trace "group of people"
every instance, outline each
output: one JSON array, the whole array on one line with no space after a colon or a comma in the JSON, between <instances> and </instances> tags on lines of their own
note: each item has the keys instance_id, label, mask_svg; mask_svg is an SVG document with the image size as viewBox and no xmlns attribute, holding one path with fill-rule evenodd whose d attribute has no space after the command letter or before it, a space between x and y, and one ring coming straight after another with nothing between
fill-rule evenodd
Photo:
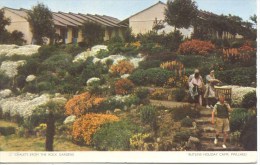
<instances>
[{"instance_id":1,"label":"group of people","mask_svg":"<svg viewBox=\"0 0 260 165\"><path fill-rule=\"evenodd\" d=\"M209 75L206 76L206 84L204 84L202 77L200 74L198 69L194 69L194 74L190 75L188 80L189 84L189 88L190 94L192 99L195 104L195 108L197 107L197 103L198 104L202 106L202 97L204 97L206 101L206 108L213 109L214 99L215 101L215 96L214 85L221 82L220 80L216 79L214 74L214 70L211 70Z\"/></svg>"},{"instance_id":2,"label":"group of people","mask_svg":"<svg viewBox=\"0 0 260 165\"><path fill-rule=\"evenodd\" d=\"M216 98L215 97L214 85L216 85L216 83L222 82L215 78L214 74L214 70L210 71L210 74L206 76L206 84L205 86L201 75L200 74L198 69L195 69L194 74L190 75L189 80L189 89L192 99L194 100L195 106L198 104L202 105L202 97L203 95L206 101L206 108L214 109L212 110L212 114L211 121L214 126L215 124L215 135L214 144L216 145L218 144L219 134L223 132L223 143L221 147L226 148L226 142L228 135L229 130L230 132L229 119L229 114L232 110L229 104L225 101L225 97L221 92L218 96L218 101L213 107L213 102Z\"/></svg>"}]
</instances>

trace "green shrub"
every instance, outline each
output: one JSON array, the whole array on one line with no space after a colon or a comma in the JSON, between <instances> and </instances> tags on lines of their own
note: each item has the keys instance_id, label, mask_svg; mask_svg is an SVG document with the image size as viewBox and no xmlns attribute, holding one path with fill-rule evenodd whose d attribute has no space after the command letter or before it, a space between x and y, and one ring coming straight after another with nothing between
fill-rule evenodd
<instances>
[{"instance_id":1,"label":"green shrub","mask_svg":"<svg viewBox=\"0 0 260 165\"><path fill-rule=\"evenodd\" d=\"M93 143L94 147L98 150L105 151L125 151L130 150L130 138L135 134L139 132L140 132L140 128L138 126L134 125L129 122L125 121L120 121L118 122L109 123L102 125L102 127L94 134L93 139Z\"/></svg>"},{"instance_id":2,"label":"green shrub","mask_svg":"<svg viewBox=\"0 0 260 165\"><path fill-rule=\"evenodd\" d=\"M248 120L250 116L250 113L246 110L248 109L240 108L235 108L230 115L230 128L232 132L237 131L241 131L245 125Z\"/></svg>"},{"instance_id":3,"label":"green shrub","mask_svg":"<svg viewBox=\"0 0 260 165\"><path fill-rule=\"evenodd\" d=\"M112 110L117 109L115 108L123 109L125 105L124 102L120 101L122 100L117 100L114 98L109 98L105 100L100 107L99 111Z\"/></svg>"},{"instance_id":4,"label":"green shrub","mask_svg":"<svg viewBox=\"0 0 260 165\"><path fill-rule=\"evenodd\" d=\"M152 84L159 86L163 86L167 81L172 74L170 71L162 69L163 68L149 68L151 69L147 69L146 72L147 82L150 82L148 83Z\"/></svg>"},{"instance_id":5,"label":"green shrub","mask_svg":"<svg viewBox=\"0 0 260 165\"><path fill-rule=\"evenodd\" d=\"M205 61L206 60L208 59L205 57L196 55L192 56L178 55L177 57L178 61L179 61L184 64L185 67L190 68L197 68L201 66L201 63Z\"/></svg>"},{"instance_id":6,"label":"green shrub","mask_svg":"<svg viewBox=\"0 0 260 165\"><path fill-rule=\"evenodd\" d=\"M51 45L45 45L41 46L38 50L38 52L40 59L41 59L43 60L48 58L53 55L53 53L57 51L58 49L58 47Z\"/></svg>"},{"instance_id":7,"label":"green shrub","mask_svg":"<svg viewBox=\"0 0 260 165\"><path fill-rule=\"evenodd\" d=\"M252 91L254 92L250 92L243 96L242 105L245 109L246 108L256 107L257 102L256 91Z\"/></svg>"},{"instance_id":8,"label":"green shrub","mask_svg":"<svg viewBox=\"0 0 260 165\"><path fill-rule=\"evenodd\" d=\"M184 36L183 36L179 30L176 30L176 31L168 33L169 34L164 35L162 43L163 46L167 48L171 51L177 51L182 41Z\"/></svg>"},{"instance_id":9,"label":"green shrub","mask_svg":"<svg viewBox=\"0 0 260 165\"><path fill-rule=\"evenodd\" d=\"M174 141L177 142L187 142L190 136L197 136L195 135L194 134L194 133L190 131L182 131L180 132L176 132L176 134L174 136Z\"/></svg>"},{"instance_id":10,"label":"green shrub","mask_svg":"<svg viewBox=\"0 0 260 165\"><path fill-rule=\"evenodd\" d=\"M10 87L11 80L10 79L6 74L0 71L0 89L5 89Z\"/></svg>"},{"instance_id":11,"label":"green shrub","mask_svg":"<svg viewBox=\"0 0 260 165\"><path fill-rule=\"evenodd\" d=\"M145 88L137 88L134 93L138 98L142 100L145 99L149 96L149 89Z\"/></svg>"},{"instance_id":12,"label":"green shrub","mask_svg":"<svg viewBox=\"0 0 260 165\"><path fill-rule=\"evenodd\" d=\"M192 125L192 119L188 117L186 117L182 119L181 122L181 126L184 127L191 127Z\"/></svg>"},{"instance_id":13,"label":"green shrub","mask_svg":"<svg viewBox=\"0 0 260 165\"><path fill-rule=\"evenodd\" d=\"M109 51L101 49L101 50L97 52L96 57L102 59L109 56Z\"/></svg>"},{"instance_id":14,"label":"green shrub","mask_svg":"<svg viewBox=\"0 0 260 165\"><path fill-rule=\"evenodd\" d=\"M57 72L61 70L66 70L72 63L72 59L73 59L71 55L66 53L61 52L57 52L59 53L53 55L47 59L45 60L44 61L42 64L43 69L46 70L50 71Z\"/></svg>"},{"instance_id":15,"label":"green shrub","mask_svg":"<svg viewBox=\"0 0 260 165\"><path fill-rule=\"evenodd\" d=\"M13 134L15 134L15 127L9 127L11 126L7 127L0 127L0 135L7 136Z\"/></svg>"},{"instance_id":16,"label":"green shrub","mask_svg":"<svg viewBox=\"0 0 260 165\"><path fill-rule=\"evenodd\" d=\"M18 70L18 75L23 76L21 75L26 76L27 76L31 74L35 74L34 75L39 73L41 71L42 65L42 60L37 56L32 56L31 58L27 59L25 64L24 65L19 67Z\"/></svg>"},{"instance_id":17,"label":"green shrub","mask_svg":"<svg viewBox=\"0 0 260 165\"><path fill-rule=\"evenodd\" d=\"M248 121L244 127L244 128L241 133L240 140L241 143L246 151L257 151L257 118L256 116L252 116Z\"/></svg>"},{"instance_id":18,"label":"green shrub","mask_svg":"<svg viewBox=\"0 0 260 165\"><path fill-rule=\"evenodd\" d=\"M75 56L84 51L84 48L81 47L77 44L66 44L64 50L66 52L72 55L73 56Z\"/></svg>"},{"instance_id":19,"label":"green shrub","mask_svg":"<svg viewBox=\"0 0 260 165\"><path fill-rule=\"evenodd\" d=\"M228 84L237 85L247 86L251 86L251 82L256 82L256 67L254 66L250 66L252 67L244 67L234 68L229 70L221 71L217 71L215 76L223 82Z\"/></svg>"},{"instance_id":20,"label":"green shrub","mask_svg":"<svg viewBox=\"0 0 260 165\"><path fill-rule=\"evenodd\" d=\"M141 122L145 124L149 124L154 125L156 122L156 108L150 105L146 105L148 106L144 106L140 108L140 112Z\"/></svg>"},{"instance_id":21,"label":"green shrub","mask_svg":"<svg viewBox=\"0 0 260 165\"><path fill-rule=\"evenodd\" d=\"M251 84L250 77L246 75L233 75L235 76L231 77L231 84L239 85L244 86L250 86Z\"/></svg>"},{"instance_id":22,"label":"green shrub","mask_svg":"<svg viewBox=\"0 0 260 165\"><path fill-rule=\"evenodd\" d=\"M130 80L137 85L145 85L146 83L146 71L142 69L138 69L134 71L129 77Z\"/></svg>"},{"instance_id":23,"label":"green shrub","mask_svg":"<svg viewBox=\"0 0 260 165\"><path fill-rule=\"evenodd\" d=\"M138 105L140 102L140 98L135 95L131 95L131 96L125 99L125 104L128 108L129 107L132 105Z\"/></svg>"},{"instance_id":24,"label":"green shrub","mask_svg":"<svg viewBox=\"0 0 260 165\"><path fill-rule=\"evenodd\" d=\"M159 60L147 60L139 62L139 68L142 69L146 69L160 67L160 65L161 61Z\"/></svg>"},{"instance_id":25,"label":"green shrub","mask_svg":"<svg viewBox=\"0 0 260 165\"><path fill-rule=\"evenodd\" d=\"M2 118L7 121L10 121L11 120L11 116L10 111L6 112L3 112Z\"/></svg>"},{"instance_id":26,"label":"green shrub","mask_svg":"<svg viewBox=\"0 0 260 165\"><path fill-rule=\"evenodd\" d=\"M198 118L200 115L201 114L197 111L190 108L192 107L188 106L182 106L184 107L179 107L172 109L172 112L171 110L173 117L173 119L177 121L181 120L186 117L188 116L193 119L194 118Z\"/></svg>"},{"instance_id":27,"label":"green shrub","mask_svg":"<svg viewBox=\"0 0 260 165\"><path fill-rule=\"evenodd\" d=\"M175 97L176 101L180 102L181 100L182 102L186 95L186 92L184 88L180 88L175 91L174 92Z\"/></svg>"}]
</instances>

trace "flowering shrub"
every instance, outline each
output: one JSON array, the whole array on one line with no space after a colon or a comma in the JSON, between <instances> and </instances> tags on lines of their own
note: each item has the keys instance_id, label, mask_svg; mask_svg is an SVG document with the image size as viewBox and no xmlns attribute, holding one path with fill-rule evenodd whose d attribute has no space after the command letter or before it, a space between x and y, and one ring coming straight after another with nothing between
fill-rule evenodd
<instances>
[{"instance_id":1,"label":"flowering shrub","mask_svg":"<svg viewBox=\"0 0 260 165\"><path fill-rule=\"evenodd\" d=\"M246 46L247 47L235 48L223 49L223 57L222 57L224 62L236 62L240 61L242 62L251 60L252 57L254 57L250 54L253 50Z\"/></svg>"},{"instance_id":2,"label":"flowering shrub","mask_svg":"<svg viewBox=\"0 0 260 165\"><path fill-rule=\"evenodd\" d=\"M74 122L73 126L72 135L75 141L81 142L83 141L88 145L91 143L92 139L92 137L100 127L101 125L106 123L115 121L119 121L119 119L118 117L114 115L104 114L96 114L90 113L92 114L87 114L81 117Z\"/></svg>"},{"instance_id":3,"label":"flowering shrub","mask_svg":"<svg viewBox=\"0 0 260 165\"><path fill-rule=\"evenodd\" d=\"M139 134L134 134L130 139L130 146L131 150L135 150L142 151L144 150L144 147L145 139L151 137L151 135L150 134L146 134L138 133Z\"/></svg>"},{"instance_id":4,"label":"flowering shrub","mask_svg":"<svg viewBox=\"0 0 260 165\"><path fill-rule=\"evenodd\" d=\"M172 87L176 86L176 81L174 77L170 77L165 84L166 87Z\"/></svg>"},{"instance_id":5,"label":"flowering shrub","mask_svg":"<svg viewBox=\"0 0 260 165\"><path fill-rule=\"evenodd\" d=\"M152 93L150 97L153 99L162 100L167 98L167 92L163 89L157 89L153 92Z\"/></svg>"},{"instance_id":6,"label":"flowering shrub","mask_svg":"<svg viewBox=\"0 0 260 165\"><path fill-rule=\"evenodd\" d=\"M100 97L96 97L95 95L92 95L88 92L86 92L79 95L76 95L66 103L65 107L66 111L66 115L73 115L80 116L86 113L94 110L99 107L101 103L105 101L105 99Z\"/></svg>"},{"instance_id":7,"label":"flowering shrub","mask_svg":"<svg viewBox=\"0 0 260 165\"><path fill-rule=\"evenodd\" d=\"M185 73L185 69L183 64L181 62L177 61L169 61L162 63L160 66L161 68L166 69L171 71L175 71L175 74L179 76L181 76Z\"/></svg>"},{"instance_id":8,"label":"flowering shrub","mask_svg":"<svg viewBox=\"0 0 260 165\"><path fill-rule=\"evenodd\" d=\"M122 60L117 63L119 64L112 65L110 68L110 72L114 75L120 75L132 73L134 69L134 65L130 62L126 60Z\"/></svg>"},{"instance_id":9,"label":"flowering shrub","mask_svg":"<svg viewBox=\"0 0 260 165\"><path fill-rule=\"evenodd\" d=\"M179 48L179 52L182 54L189 54L187 55L195 54L202 55L204 56L211 52L215 49L215 45L213 44L209 41L203 41L194 39L189 41L184 42L181 44L180 44Z\"/></svg>"},{"instance_id":10,"label":"flowering shrub","mask_svg":"<svg viewBox=\"0 0 260 165\"><path fill-rule=\"evenodd\" d=\"M222 86L224 87L228 87L226 88L231 87L232 89L232 104L234 105L241 106L243 99L246 94L255 92L256 90L256 88L250 87L234 86Z\"/></svg>"},{"instance_id":11,"label":"flowering shrub","mask_svg":"<svg viewBox=\"0 0 260 165\"><path fill-rule=\"evenodd\" d=\"M119 79L119 80L115 82L115 90L116 94L122 95L126 95L132 92L132 91L134 87L134 85L131 80L127 79Z\"/></svg>"}]
</instances>

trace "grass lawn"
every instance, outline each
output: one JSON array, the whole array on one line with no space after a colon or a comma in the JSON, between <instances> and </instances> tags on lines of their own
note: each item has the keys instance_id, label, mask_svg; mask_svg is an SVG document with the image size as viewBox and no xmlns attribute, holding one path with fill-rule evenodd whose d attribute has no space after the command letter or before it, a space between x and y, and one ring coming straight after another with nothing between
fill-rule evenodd
<instances>
[{"instance_id":1,"label":"grass lawn","mask_svg":"<svg viewBox=\"0 0 260 165\"><path fill-rule=\"evenodd\" d=\"M1 136L0 134L0 151L45 151L45 138L43 137L35 137L33 136L28 138L20 137L16 136L18 135L12 134L14 135L5 136ZM88 147L84 146L80 146L73 143L69 140L68 139L55 137L54 142L54 150L57 151L91 151L92 149ZM18 127L16 123L0 120L0 127L5 127L12 126L17 128Z\"/></svg>"},{"instance_id":2,"label":"grass lawn","mask_svg":"<svg viewBox=\"0 0 260 165\"><path fill-rule=\"evenodd\" d=\"M2 120L0 120L0 127L17 127L19 126L15 123Z\"/></svg>"},{"instance_id":3,"label":"grass lawn","mask_svg":"<svg viewBox=\"0 0 260 165\"><path fill-rule=\"evenodd\" d=\"M18 137L15 135L12 135L8 136L0 136L0 151L45 151L45 138L43 137L30 137L28 138ZM75 144L68 140L60 138L55 138L54 143L54 150L57 151L91 151L92 149L88 147L84 146L79 146Z\"/></svg>"}]
</instances>

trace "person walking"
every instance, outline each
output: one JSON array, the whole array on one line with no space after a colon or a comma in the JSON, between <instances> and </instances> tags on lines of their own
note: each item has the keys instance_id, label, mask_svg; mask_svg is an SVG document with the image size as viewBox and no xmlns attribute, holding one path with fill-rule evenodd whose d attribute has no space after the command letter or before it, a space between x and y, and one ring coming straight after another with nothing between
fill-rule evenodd
<instances>
[{"instance_id":1,"label":"person walking","mask_svg":"<svg viewBox=\"0 0 260 165\"><path fill-rule=\"evenodd\" d=\"M214 71L215 70L211 70L209 75L206 76L206 89L204 95L204 96L206 103L206 108L211 109L209 108L213 109L213 102L215 99L215 94L214 85L216 85L216 83L220 83L221 81L215 78Z\"/></svg>"},{"instance_id":2,"label":"person walking","mask_svg":"<svg viewBox=\"0 0 260 165\"><path fill-rule=\"evenodd\" d=\"M197 104L203 105L202 104L202 93L203 93L202 89L203 85L203 81L199 73L195 73L195 74L190 83L190 88L191 88L190 90L192 99L194 100L195 106L195 110L197 106Z\"/></svg>"},{"instance_id":3,"label":"person walking","mask_svg":"<svg viewBox=\"0 0 260 165\"><path fill-rule=\"evenodd\" d=\"M217 145L218 143L219 134L223 132L223 142L222 147L225 148L226 148L226 142L228 135L229 130L230 132L229 119L229 112L232 112L232 110L229 104L225 101L225 97L223 94L219 94L219 100L215 105L212 112L212 122L213 126L215 123L215 137L214 144ZM215 114L216 116L216 122L215 119Z\"/></svg>"}]
</instances>

